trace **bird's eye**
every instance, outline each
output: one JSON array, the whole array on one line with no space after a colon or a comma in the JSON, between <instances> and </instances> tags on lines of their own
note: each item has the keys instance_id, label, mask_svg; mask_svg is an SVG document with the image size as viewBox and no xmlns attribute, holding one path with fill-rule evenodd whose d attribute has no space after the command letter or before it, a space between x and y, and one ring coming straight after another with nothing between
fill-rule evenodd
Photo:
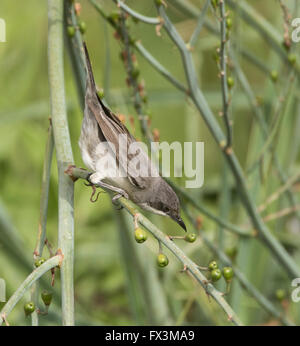
<instances>
[{"instance_id":1,"label":"bird's eye","mask_svg":"<svg viewBox=\"0 0 300 346\"><path fill-rule=\"evenodd\" d=\"M166 213L170 212L170 209L168 207L164 207L164 212Z\"/></svg>"}]
</instances>

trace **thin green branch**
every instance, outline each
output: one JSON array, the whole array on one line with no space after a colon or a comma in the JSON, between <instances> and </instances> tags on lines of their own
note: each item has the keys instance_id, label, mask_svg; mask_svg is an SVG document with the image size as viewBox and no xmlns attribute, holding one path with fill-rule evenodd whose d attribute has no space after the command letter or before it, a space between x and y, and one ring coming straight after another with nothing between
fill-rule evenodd
<instances>
[{"instance_id":1,"label":"thin green branch","mask_svg":"<svg viewBox=\"0 0 300 346\"><path fill-rule=\"evenodd\" d=\"M63 38L63 1L59 0L48 0L48 18L49 22L48 31L48 64L51 110L53 128L58 170L58 186L59 190L58 213L58 245L61 249L65 259L61 269L62 314L62 321L63 325L74 325L74 292L73 273L74 251L74 183L64 172L67 166L73 163L73 157L67 120L64 81L63 50L64 45Z\"/></svg>"},{"instance_id":2,"label":"thin green branch","mask_svg":"<svg viewBox=\"0 0 300 346\"><path fill-rule=\"evenodd\" d=\"M53 131L51 121L48 129L48 133L46 146L44 163L42 177L42 181L40 203L40 212L39 221L37 242L35 247L34 254L35 258L42 256L43 250L45 244L46 234L47 217L48 207L48 200L50 181L51 169L52 159L54 146Z\"/></svg>"},{"instance_id":3,"label":"thin green branch","mask_svg":"<svg viewBox=\"0 0 300 346\"><path fill-rule=\"evenodd\" d=\"M242 323L229 305L224 298L222 293L215 289L215 288L212 284L208 283L206 278L201 272L196 264L186 256L186 255L175 243L144 216L140 212L131 201L130 201L122 197L117 200L133 217L138 217L138 222L148 230L155 238L172 252L179 260L183 264L184 268L190 272L191 274L197 281L205 290L208 294L212 296L217 303L224 311L228 317L228 319L236 325L242 325ZM89 172L83 169L77 168L73 166L69 166L67 172L71 177L76 178L87 179Z\"/></svg>"},{"instance_id":4,"label":"thin green branch","mask_svg":"<svg viewBox=\"0 0 300 346\"><path fill-rule=\"evenodd\" d=\"M70 35L66 34L66 38L67 46L75 78L76 82L77 92L79 97L79 101L82 109L84 108L85 90L86 70L85 72L84 57L82 47L82 39L80 30L76 30L74 36L70 37ZM68 25L64 28L67 29L67 26L70 26L74 28L78 28L78 21L75 12L74 7L74 3L71 1L64 1L64 9L65 23Z\"/></svg>"},{"instance_id":5,"label":"thin green branch","mask_svg":"<svg viewBox=\"0 0 300 346\"><path fill-rule=\"evenodd\" d=\"M189 43L190 47L194 47L201 31L204 24L205 19L207 11L208 8L210 4L210 0L206 0L205 4L204 5L198 18L197 24L195 29L192 35L191 36Z\"/></svg>"},{"instance_id":6,"label":"thin green branch","mask_svg":"<svg viewBox=\"0 0 300 346\"><path fill-rule=\"evenodd\" d=\"M130 45L130 39L126 27L124 14L121 14L120 22L122 37L124 45L125 51L124 61L130 85L133 89L134 105L136 111L141 125L142 132L145 138L149 141L149 146L153 140L153 136L149 130L147 122L147 116L146 116L142 106L142 101L139 90L139 84L137 80L133 73L134 69L132 55L132 51Z\"/></svg>"},{"instance_id":7,"label":"thin green branch","mask_svg":"<svg viewBox=\"0 0 300 346\"><path fill-rule=\"evenodd\" d=\"M226 128L227 138L227 142L226 144L227 148L231 148L232 144L232 126L231 121L229 117L229 95L227 81L227 57L226 53L227 33L226 23L225 4L225 0L219 0L220 16L220 30L221 34L220 55L220 64L221 72L220 70L221 80L222 95L223 105L223 109L222 114Z\"/></svg>"},{"instance_id":8,"label":"thin green branch","mask_svg":"<svg viewBox=\"0 0 300 346\"><path fill-rule=\"evenodd\" d=\"M63 256L60 254L58 254L46 261L39 267L34 270L24 281L10 298L6 303L0 313L0 325L5 321L7 317L14 307L24 295L29 288L44 274L51 269L61 264L63 260Z\"/></svg>"},{"instance_id":9,"label":"thin green branch","mask_svg":"<svg viewBox=\"0 0 300 346\"><path fill-rule=\"evenodd\" d=\"M119 0L113 0L118 6L119 7L132 17L137 19L138 20L147 24L157 25L161 24L161 22L160 18L153 18L145 16L133 10L129 7L123 2Z\"/></svg>"},{"instance_id":10,"label":"thin green branch","mask_svg":"<svg viewBox=\"0 0 300 346\"><path fill-rule=\"evenodd\" d=\"M47 141L46 146L44 164L43 169L42 182L40 204L40 213L38 230L38 234L36 246L34 252L34 261L37 257L42 256L43 250L45 244L46 236L47 215L48 209L48 200L50 181L51 167L54 145L53 133L52 129L51 118L49 124ZM31 297L36 306L38 305L38 298L39 284L38 279L32 287L31 292ZM36 311L31 315L32 321L32 325L38 325L38 314Z\"/></svg>"}]
</instances>

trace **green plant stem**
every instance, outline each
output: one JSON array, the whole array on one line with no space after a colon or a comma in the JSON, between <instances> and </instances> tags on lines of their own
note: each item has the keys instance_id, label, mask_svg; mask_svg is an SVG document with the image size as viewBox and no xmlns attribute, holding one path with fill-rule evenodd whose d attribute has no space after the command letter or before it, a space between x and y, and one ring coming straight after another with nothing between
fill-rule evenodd
<instances>
[{"instance_id":1,"label":"green plant stem","mask_svg":"<svg viewBox=\"0 0 300 346\"><path fill-rule=\"evenodd\" d=\"M162 22L161 21L160 18L157 18L153 17L153 18L145 16L133 10L129 7L122 1L118 0L114 0L115 3L123 10L128 14L142 22L147 24L158 25Z\"/></svg>"},{"instance_id":2,"label":"green plant stem","mask_svg":"<svg viewBox=\"0 0 300 346\"><path fill-rule=\"evenodd\" d=\"M82 38L80 30L76 30L75 34L72 38L65 32L67 46L76 82L77 91L81 108L84 109L85 89L85 85L86 75L84 57L82 47ZM68 26L78 27L78 21L75 12L74 8L74 4L70 1L64 1L64 10L65 22ZM67 29L67 27L64 28Z\"/></svg>"},{"instance_id":3,"label":"green plant stem","mask_svg":"<svg viewBox=\"0 0 300 346\"><path fill-rule=\"evenodd\" d=\"M205 18L210 2L210 0L206 0L205 4L204 5L198 18L196 27L192 35L191 36L189 43L190 47L194 47L201 31L204 24Z\"/></svg>"},{"instance_id":4,"label":"green plant stem","mask_svg":"<svg viewBox=\"0 0 300 346\"><path fill-rule=\"evenodd\" d=\"M74 292L73 273L74 251L74 182L64 172L68 165L73 164L73 157L67 120L64 81L63 52L63 2L60 0L48 0L48 17L49 21L48 32L48 64L51 110L53 128L58 170L58 187L59 191L58 212L58 245L64 256L64 262L61 269L62 314L62 321L63 325L74 325Z\"/></svg>"},{"instance_id":5,"label":"green plant stem","mask_svg":"<svg viewBox=\"0 0 300 346\"><path fill-rule=\"evenodd\" d=\"M197 281L205 290L206 292L214 298L217 303L224 311L227 315L230 321L237 325L243 325L239 319L226 301L223 297L222 293L215 289L215 288L212 284L208 283L206 278L201 272L196 264L185 255L185 254L175 243L144 216L139 211L132 202L122 197L118 199L121 206L122 206L134 217L138 217L138 222L148 230L156 239L170 250L182 263L185 269L188 270ZM67 173L72 177L75 178L87 179L89 172L83 169L77 168L74 166L69 166Z\"/></svg>"},{"instance_id":6,"label":"green plant stem","mask_svg":"<svg viewBox=\"0 0 300 346\"><path fill-rule=\"evenodd\" d=\"M38 234L36 246L34 252L35 259L40 256L42 256L43 250L45 244L46 234L47 217L48 207L48 201L50 181L51 170L52 158L53 155L54 143L52 125L50 119L50 124L48 130L48 134L46 146L44 163L43 170L41 191L40 204L40 212L39 221Z\"/></svg>"},{"instance_id":7,"label":"green plant stem","mask_svg":"<svg viewBox=\"0 0 300 346\"><path fill-rule=\"evenodd\" d=\"M40 213L38 230L38 234L36 246L34 252L34 260L40 256L42 256L43 250L45 244L47 219L48 203L49 188L50 184L51 166L54 146L53 134L51 120L49 125L47 141L46 146L44 164L43 169L42 182L40 204ZM39 284L38 279L33 285L31 291L31 298L37 307L38 305L38 298ZM38 314L36 311L31 315L32 321L32 325L37 326L38 324Z\"/></svg>"},{"instance_id":8,"label":"green plant stem","mask_svg":"<svg viewBox=\"0 0 300 346\"><path fill-rule=\"evenodd\" d=\"M125 64L127 73L129 80L130 86L132 86L133 92L134 102L134 106L141 124L141 129L144 136L148 141L150 145L153 140L153 136L149 130L147 122L147 117L144 112L142 105L142 100L139 91L139 85L137 79L133 75L133 70L134 70L132 57L132 53L129 40L129 36L126 29L124 14L121 15L120 23L123 41L126 54L125 60Z\"/></svg>"},{"instance_id":9,"label":"green plant stem","mask_svg":"<svg viewBox=\"0 0 300 346\"><path fill-rule=\"evenodd\" d=\"M2 324L14 307L24 295L29 288L44 274L51 269L61 264L64 258L60 254L54 256L45 262L39 267L34 270L24 281L10 298L6 303L0 313L0 325Z\"/></svg>"},{"instance_id":10,"label":"green plant stem","mask_svg":"<svg viewBox=\"0 0 300 346\"><path fill-rule=\"evenodd\" d=\"M226 48L227 36L226 23L225 4L225 0L220 0L219 5L221 18L220 19L220 30L221 34L220 41L221 41L220 46L220 69L222 94L223 106L222 116L225 124L227 136L227 140L226 144L227 148L231 148L232 144L232 128L231 121L229 117L229 95L227 81L227 63Z\"/></svg>"}]
</instances>

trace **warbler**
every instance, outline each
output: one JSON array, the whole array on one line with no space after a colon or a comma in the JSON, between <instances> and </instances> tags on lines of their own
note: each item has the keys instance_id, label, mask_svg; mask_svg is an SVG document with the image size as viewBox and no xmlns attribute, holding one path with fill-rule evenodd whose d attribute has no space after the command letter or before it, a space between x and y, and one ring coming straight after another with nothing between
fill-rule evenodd
<instances>
[{"instance_id":1,"label":"warbler","mask_svg":"<svg viewBox=\"0 0 300 346\"><path fill-rule=\"evenodd\" d=\"M180 215L180 202L175 192L165 180L160 176L156 167L145 151L142 147L141 143L136 140L126 127L113 112L106 107L98 95L88 51L85 43L83 43L86 63L86 82L85 105L84 114L79 141L79 145L83 161L88 168L94 172L90 175L88 179L91 184L97 185L116 193L112 200L118 199L121 196L131 200L143 209L172 218L175 221L186 231L186 227Z\"/></svg>"}]
</instances>

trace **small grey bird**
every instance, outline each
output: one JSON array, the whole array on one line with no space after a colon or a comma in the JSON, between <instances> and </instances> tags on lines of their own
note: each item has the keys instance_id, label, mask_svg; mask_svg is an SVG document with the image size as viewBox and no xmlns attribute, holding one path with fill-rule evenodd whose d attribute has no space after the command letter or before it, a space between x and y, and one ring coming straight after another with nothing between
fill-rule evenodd
<instances>
[{"instance_id":1,"label":"small grey bird","mask_svg":"<svg viewBox=\"0 0 300 346\"><path fill-rule=\"evenodd\" d=\"M180 204L177 195L164 179L159 175L157 169L152 162L149 157L140 144L130 133L124 124L106 107L98 96L89 56L86 46L84 42L84 49L86 61L86 69L87 73L84 115L79 142L82 158L86 166L94 172L90 175L88 179L91 184L96 184L116 193L114 200L122 196L131 200L142 208L157 214L168 216L174 220L186 231L186 227L180 215ZM116 170L109 169L109 166L116 167Z\"/></svg>"}]
</instances>

